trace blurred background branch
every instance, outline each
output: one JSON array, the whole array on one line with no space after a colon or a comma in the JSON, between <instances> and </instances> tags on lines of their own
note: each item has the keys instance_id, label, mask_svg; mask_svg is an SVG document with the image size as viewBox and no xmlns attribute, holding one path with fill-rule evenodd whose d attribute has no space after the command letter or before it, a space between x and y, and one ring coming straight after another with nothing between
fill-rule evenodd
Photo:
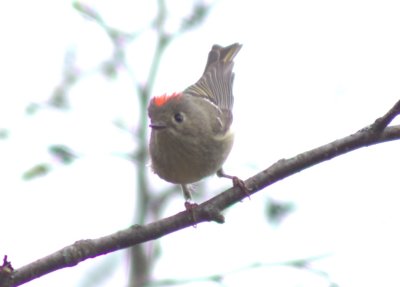
<instances>
[{"instance_id":1,"label":"blurred background branch","mask_svg":"<svg viewBox=\"0 0 400 287\"><path fill-rule=\"evenodd\" d=\"M200 25L205 21L212 4L197 0L192 1L192 10L181 19L181 23L175 31L166 32L166 24L170 16L168 11L174 7L168 7L167 0L157 0L157 12L154 19L149 25L147 29L155 31L157 36L156 44L146 80L139 83L135 78L135 70L141 67L131 67L126 60L126 51L132 43L146 31L142 29L134 32L126 32L109 24L102 15L102 11L97 10L96 6L80 1L73 2L74 9L88 20L93 22L108 36L113 48L111 58L105 60L94 70L82 70L77 62L74 50L68 50L65 57L63 77L60 83L55 89L47 104L31 103L26 110L30 114L34 114L41 108L51 107L62 111L70 108L68 95L71 88L89 74L94 73L101 73L108 78L115 78L123 68L131 76L131 80L136 90L136 95L139 105L132 108L132 114L138 113L138 119L137 126L125 128L126 124L119 122L117 123L128 132L135 130L133 134L137 147L131 155L127 155L126 159L131 159L135 166L136 173L135 177L137 182L134 212L132 220L133 224L143 224L160 216L160 212L173 194L177 192L177 187L167 188L167 190L154 192L149 185L147 173L148 157L147 143L148 133L147 106L157 78L157 74L163 55L169 44L183 33L191 30ZM150 281L152 269L156 261L157 247L152 243L133 246L130 250L128 258L130 274L127 286L134 287L139 287ZM49 152L56 157L64 164L70 163L78 156L71 147L60 145L49 146ZM51 164L46 162L35 165L24 173L23 178L29 180L48 174L52 169ZM157 199L156 194L161 194Z\"/></svg>"}]
</instances>

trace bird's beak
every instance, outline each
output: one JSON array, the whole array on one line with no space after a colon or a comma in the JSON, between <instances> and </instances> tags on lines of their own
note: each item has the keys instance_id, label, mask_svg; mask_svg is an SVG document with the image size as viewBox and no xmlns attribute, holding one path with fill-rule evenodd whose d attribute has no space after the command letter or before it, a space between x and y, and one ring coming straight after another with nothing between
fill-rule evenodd
<instances>
[{"instance_id":1,"label":"bird's beak","mask_svg":"<svg viewBox=\"0 0 400 287\"><path fill-rule=\"evenodd\" d=\"M167 127L165 124L161 123L152 123L148 126L151 128L155 130L159 130L163 129Z\"/></svg>"}]
</instances>

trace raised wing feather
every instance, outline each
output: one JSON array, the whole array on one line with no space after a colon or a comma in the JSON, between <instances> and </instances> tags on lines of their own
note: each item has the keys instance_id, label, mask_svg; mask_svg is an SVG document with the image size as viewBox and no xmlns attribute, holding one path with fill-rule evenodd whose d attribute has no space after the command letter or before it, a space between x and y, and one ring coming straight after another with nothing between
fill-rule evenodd
<instances>
[{"instance_id":1,"label":"raised wing feather","mask_svg":"<svg viewBox=\"0 0 400 287\"><path fill-rule=\"evenodd\" d=\"M233 99L232 88L234 77L232 70L234 65L233 60L236 55L242 47L240 44L236 43L226 47L222 47L218 45L214 45L209 53L207 63L202 77L193 85L187 88L184 92L193 95L207 98L213 102L219 107L226 117L230 118L232 117L231 113L233 105Z\"/></svg>"}]
</instances>

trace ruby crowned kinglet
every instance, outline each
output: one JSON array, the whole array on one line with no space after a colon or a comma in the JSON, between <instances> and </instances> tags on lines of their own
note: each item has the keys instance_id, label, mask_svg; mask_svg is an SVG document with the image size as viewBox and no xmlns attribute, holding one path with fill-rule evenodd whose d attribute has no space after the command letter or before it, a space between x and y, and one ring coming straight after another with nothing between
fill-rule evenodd
<instances>
[{"instance_id":1,"label":"ruby crowned kinglet","mask_svg":"<svg viewBox=\"0 0 400 287\"><path fill-rule=\"evenodd\" d=\"M240 44L236 43L226 47L214 45L208 55L208 59L203 75L196 83L180 93L155 97L151 100L148 109L151 130L150 147L151 164L153 171L166 181L181 184L186 202L191 199L190 184L198 181L216 172L218 176L232 178L237 184L238 178L223 173L222 167L232 148L234 137L230 129L233 117L232 110L234 100L232 90L234 75L232 71L234 58L241 48Z\"/></svg>"}]
</instances>

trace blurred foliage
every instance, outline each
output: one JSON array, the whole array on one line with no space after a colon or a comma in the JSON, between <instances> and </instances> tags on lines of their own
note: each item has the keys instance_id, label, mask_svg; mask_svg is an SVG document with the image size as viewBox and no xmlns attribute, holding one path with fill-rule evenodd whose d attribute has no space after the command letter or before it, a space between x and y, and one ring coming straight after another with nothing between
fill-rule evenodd
<instances>
[{"instance_id":1,"label":"blurred foliage","mask_svg":"<svg viewBox=\"0 0 400 287\"><path fill-rule=\"evenodd\" d=\"M76 155L67 147L63 145L53 145L49 147L49 152L64 164L70 164L76 157Z\"/></svg>"},{"instance_id":2,"label":"blurred foliage","mask_svg":"<svg viewBox=\"0 0 400 287\"><path fill-rule=\"evenodd\" d=\"M24 173L22 177L23 177L24 180L32 180L32 179L46 175L50 170L50 166L49 165L44 163L41 163L34 166Z\"/></svg>"},{"instance_id":3,"label":"blurred foliage","mask_svg":"<svg viewBox=\"0 0 400 287\"><path fill-rule=\"evenodd\" d=\"M49 101L49 104L54 107L60 109L65 109L68 107L66 94L66 86L64 85L62 86L58 86L54 91L52 96Z\"/></svg>"},{"instance_id":4,"label":"blurred foliage","mask_svg":"<svg viewBox=\"0 0 400 287\"><path fill-rule=\"evenodd\" d=\"M0 129L0 139L7 139L9 136L9 130L5 129Z\"/></svg>"},{"instance_id":5,"label":"blurred foliage","mask_svg":"<svg viewBox=\"0 0 400 287\"><path fill-rule=\"evenodd\" d=\"M38 110L41 107L36 103L30 103L26 108L26 114L30 115L34 115Z\"/></svg>"},{"instance_id":6,"label":"blurred foliage","mask_svg":"<svg viewBox=\"0 0 400 287\"><path fill-rule=\"evenodd\" d=\"M200 1L195 3L193 7L192 14L188 17L182 20L181 29L183 31L195 28L197 26L198 26L203 23L210 10L210 6L203 3L203 2Z\"/></svg>"},{"instance_id":7,"label":"blurred foliage","mask_svg":"<svg viewBox=\"0 0 400 287\"><path fill-rule=\"evenodd\" d=\"M276 225L281 223L290 213L294 211L295 207L293 203L289 202L287 202L277 201L270 198L266 203L265 210L266 216L269 223L272 224Z\"/></svg>"},{"instance_id":8,"label":"blurred foliage","mask_svg":"<svg viewBox=\"0 0 400 287\"><path fill-rule=\"evenodd\" d=\"M84 3L79 1L75 1L73 4L73 7L84 16L88 18L90 20L95 20L99 22L103 23L103 21L99 14L92 8Z\"/></svg>"},{"instance_id":9,"label":"blurred foliage","mask_svg":"<svg viewBox=\"0 0 400 287\"><path fill-rule=\"evenodd\" d=\"M69 108L68 99L68 93L71 87L79 80L82 75L80 74L75 62L76 58L75 56L75 52L69 49L66 53L64 60L63 75L62 81L55 88L50 98L48 103L51 107L63 110L67 110Z\"/></svg>"}]
</instances>

